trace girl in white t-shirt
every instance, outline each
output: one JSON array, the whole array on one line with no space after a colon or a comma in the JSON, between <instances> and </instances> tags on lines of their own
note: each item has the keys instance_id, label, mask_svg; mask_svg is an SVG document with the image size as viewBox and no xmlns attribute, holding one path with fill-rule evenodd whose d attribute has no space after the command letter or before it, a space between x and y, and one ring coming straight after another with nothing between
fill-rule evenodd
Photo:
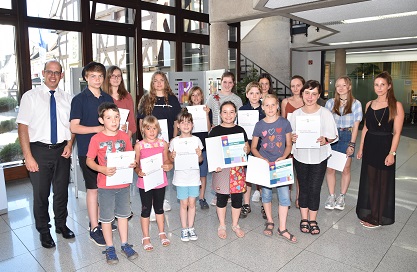
<instances>
[{"instance_id":1,"label":"girl in white t-shirt","mask_svg":"<svg viewBox=\"0 0 417 272\"><path fill-rule=\"evenodd\" d=\"M193 123L192 115L184 108L177 118L177 126L181 134L173 139L170 143L169 149L170 153L170 160L175 163L175 168L173 180L173 185L177 186L177 197L180 201L180 218L182 227L181 234L181 240L183 241L198 240L194 227L194 222L196 211L196 199L199 195L199 189L201 184L200 177L200 171L198 166L203 160L202 152L203 146L201 140L197 137L192 135ZM192 167L194 161L194 167Z\"/></svg>"}]
</instances>

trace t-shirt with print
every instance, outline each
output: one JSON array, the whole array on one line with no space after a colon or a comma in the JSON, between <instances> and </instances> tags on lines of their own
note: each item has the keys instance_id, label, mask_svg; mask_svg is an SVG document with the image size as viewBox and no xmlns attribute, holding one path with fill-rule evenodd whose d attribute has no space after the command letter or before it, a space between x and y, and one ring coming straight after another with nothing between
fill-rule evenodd
<instances>
[{"instance_id":1,"label":"t-shirt with print","mask_svg":"<svg viewBox=\"0 0 417 272\"><path fill-rule=\"evenodd\" d=\"M93 159L98 158L99 165L106 166L107 164L107 154L110 153L129 151L134 151L128 134L122 131L118 131L117 135L111 136L106 135L102 132L95 134L91 139L88 149L87 157ZM130 186L130 183L112 186L106 186L106 177L103 173L98 173L97 182L97 187L107 189L116 189L128 187Z\"/></svg>"},{"instance_id":2,"label":"t-shirt with print","mask_svg":"<svg viewBox=\"0 0 417 272\"><path fill-rule=\"evenodd\" d=\"M279 117L276 121L272 123L268 123L261 119L255 126L253 133L253 137L259 137L260 147L259 152L261 156L267 159L271 162L275 161L282 156L285 150L286 144L286 134L293 132L289 121L283 117Z\"/></svg>"}]
</instances>

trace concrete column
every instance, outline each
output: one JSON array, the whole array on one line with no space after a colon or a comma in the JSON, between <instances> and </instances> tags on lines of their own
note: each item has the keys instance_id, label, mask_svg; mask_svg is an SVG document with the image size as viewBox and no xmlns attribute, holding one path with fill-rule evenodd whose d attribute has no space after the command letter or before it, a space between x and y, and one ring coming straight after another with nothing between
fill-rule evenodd
<instances>
[{"instance_id":1,"label":"concrete column","mask_svg":"<svg viewBox=\"0 0 417 272\"><path fill-rule=\"evenodd\" d=\"M224 69L228 70L228 26L226 22L212 22L210 26L210 70L219 69Z\"/></svg>"},{"instance_id":2,"label":"concrete column","mask_svg":"<svg viewBox=\"0 0 417 272\"><path fill-rule=\"evenodd\" d=\"M346 75L346 50L344 49L336 49L335 56L335 80L341 76Z\"/></svg>"}]
</instances>

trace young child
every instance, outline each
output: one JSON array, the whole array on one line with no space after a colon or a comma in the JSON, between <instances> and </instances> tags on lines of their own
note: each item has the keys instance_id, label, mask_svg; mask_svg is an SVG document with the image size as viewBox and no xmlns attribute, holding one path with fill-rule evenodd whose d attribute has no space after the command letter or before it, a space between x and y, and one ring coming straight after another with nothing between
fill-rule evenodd
<instances>
[{"instance_id":1,"label":"young child","mask_svg":"<svg viewBox=\"0 0 417 272\"><path fill-rule=\"evenodd\" d=\"M225 221L226 213L226 207L229 196L231 197L232 213L232 229L238 238L244 237L245 233L238 224L239 217L242 205L242 195L245 190L245 168L241 166L239 167L226 168L224 169L218 167L212 176L212 186L217 198L216 202L218 219L220 224L218 228L218 237L225 240L227 237ZM230 101L225 101L220 107L220 115L222 122L219 126L213 127L209 134L209 137L213 137L239 133L243 133L245 142L244 151L247 154L250 150L246 133L244 129L234 123L237 115L236 105Z\"/></svg>"},{"instance_id":2,"label":"young child","mask_svg":"<svg viewBox=\"0 0 417 272\"><path fill-rule=\"evenodd\" d=\"M262 120L265 116L264 112L261 105L261 85L257 82L250 82L246 87L246 96L248 100L246 104L239 108L239 110L257 110L259 113L259 120ZM243 201L244 203L241 210L240 218L246 218L251 211L250 202L250 197L251 193L252 185L251 183L247 183L246 191L243 196ZM254 194L252 200L256 202L260 201L260 194L259 190L261 189L260 186L257 186L257 189ZM251 140L249 140L249 147L251 144Z\"/></svg>"},{"instance_id":3,"label":"young child","mask_svg":"<svg viewBox=\"0 0 417 272\"><path fill-rule=\"evenodd\" d=\"M71 102L70 121L70 128L72 133L76 134L76 139L78 150L78 156L79 162L83 175L87 192L86 200L89 220L90 235L90 239L99 246L105 246L106 244L100 227L98 224L98 209L97 172L87 167L86 162L88 147L92 136L99 132L103 131L103 126L99 123L98 118L97 110L100 104L104 102L109 102L113 103L112 97L100 89L104 79L106 71L103 64L95 62L91 62L84 67L82 72L82 76L87 83L87 87L80 93L75 96Z\"/></svg>"},{"instance_id":4,"label":"young child","mask_svg":"<svg viewBox=\"0 0 417 272\"><path fill-rule=\"evenodd\" d=\"M149 231L150 218L151 208L153 207L156 214L156 219L159 232L159 237L163 246L169 246L170 242L164 231L164 211L163 206L165 194L165 188L168 184L166 173L164 173L164 182L155 188L145 192L144 181L143 177L146 175L141 169L140 160L157 154L163 154L163 165L160 167L166 172L171 170L173 166L168 157L168 144L163 140L158 138L158 135L162 132L160 126L156 117L150 115L145 117L141 123L141 131L143 139L142 141L137 142L135 146L136 158L138 165L135 170L139 177L138 178L137 185L138 186L142 204L141 219L140 218L143 235L142 244L145 251L152 251L153 247L150 240Z\"/></svg>"},{"instance_id":5,"label":"young child","mask_svg":"<svg viewBox=\"0 0 417 272\"><path fill-rule=\"evenodd\" d=\"M258 122L255 126L253 134L251 149L252 154L257 157L263 159L269 163L273 163L287 158L291 151L292 146L291 135L292 129L288 120L280 116L278 111L279 101L276 95L272 94L267 94L263 100L262 107L265 111L266 117ZM293 243L297 242L296 238L286 229L286 221L289 207L291 204L289 186L281 186L277 188L279 203L278 212L279 222L278 235L287 241ZM265 224L264 235L269 236L273 236L274 223L272 217L272 189L266 187L262 187L262 200L267 218L267 222ZM259 141L261 145L260 149L257 148Z\"/></svg>"},{"instance_id":6,"label":"young child","mask_svg":"<svg viewBox=\"0 0 417 272\"><path fill-rule=\"evenodd\" d=\"M201 141L203 145L202 155L204 159L200 165L200 178L201 184L199 196L199 202L201 209L208 209L209 206L205 198L205 193L207 181L208 168L207 161L207 157L205 147L205 140L208 136L208 132L200 132L196 133L193 133L193 135L198 137ZM190 106L203 105L204 101L204 95L202 89L197 86L193 86L189 92L189 96L188 100ZM206 105L205 110L207 114L207 131L211 131L212 121L212 113L209 107Z\"/></svg>"},{"instance_id":7,"label":"young child","mask_svg":"<svg viewBox=\"0 0 417 272\"><path fill-rule=\"evenodd\" d=\"M111 186L106 185L107 176L113 176L116 171L116 167L107 167L107 154L116 152L133 151L132 144L128 135L124 132L119 130L120 120L119 108L113 103L105 102L100 105L98 109L100 123L104 125L104 130L98 133L92 137L89 145L86 162L87 166L98 172L97 184L98 188L98 192L99 212L100 216L99 220L102 224L102 230L106 244L106 250L102 253L106 253L106 259L108 264L114 264L118 263L118 258L113 245L112 228L111 224L116 216L118 220L118 227L121 243L121 252L130 260L137 259L138 255L127 242L128 236L128 219L131 213L130 204L130 183ZM134 168L137 164L134 160L128 167ZM99 164L95 162L97 156Z\"/></svg>"},{"instance_id":8,"label":"young child","mask_svg":"<svg viewBox=\"0 0 417 272\"><path fill-rule=\"evenodd\" d=\"M191 169L187 170L174 170L173 185L177 186L177 197L180 201L180 216L182 228L181 235L181 241L197 240L198 238L195 232L194 226L194 222L196 210L195 206L196 202L196 197L199 195L200 181L199 169ZM171 162L174 162L175 157L179 156L176 151L180 143L181 139L188 138L192 139L192 144L191 148L193 148L198 156L198 161L202 162L203 158L202 153L203 146L200 139L197 137L192 135L193 123L192 115L185 109L178 115L177 122L178 128L181 134L173 139L170 143L170 156Z\"/></svg>"}]
</instances>

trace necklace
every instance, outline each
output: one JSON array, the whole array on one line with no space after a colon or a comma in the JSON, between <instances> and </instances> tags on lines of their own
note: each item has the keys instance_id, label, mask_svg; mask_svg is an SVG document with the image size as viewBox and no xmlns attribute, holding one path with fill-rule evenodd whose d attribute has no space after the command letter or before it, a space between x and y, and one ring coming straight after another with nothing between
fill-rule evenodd
<instances>
[{"instance_id":1,"label":"necklace","mask_svg":"<svg viewBox=\"0 0 417 272\"><path fill-rule=\"evenodd\" d=\"M376 110L374 110L374 116L377 122L378 122L378 126L381 126L381 122L384 116L386 110L386 106L384 109L384 111L380 120L377 119L376 114L375 115Z\"/></svg>"}]
</instances>

